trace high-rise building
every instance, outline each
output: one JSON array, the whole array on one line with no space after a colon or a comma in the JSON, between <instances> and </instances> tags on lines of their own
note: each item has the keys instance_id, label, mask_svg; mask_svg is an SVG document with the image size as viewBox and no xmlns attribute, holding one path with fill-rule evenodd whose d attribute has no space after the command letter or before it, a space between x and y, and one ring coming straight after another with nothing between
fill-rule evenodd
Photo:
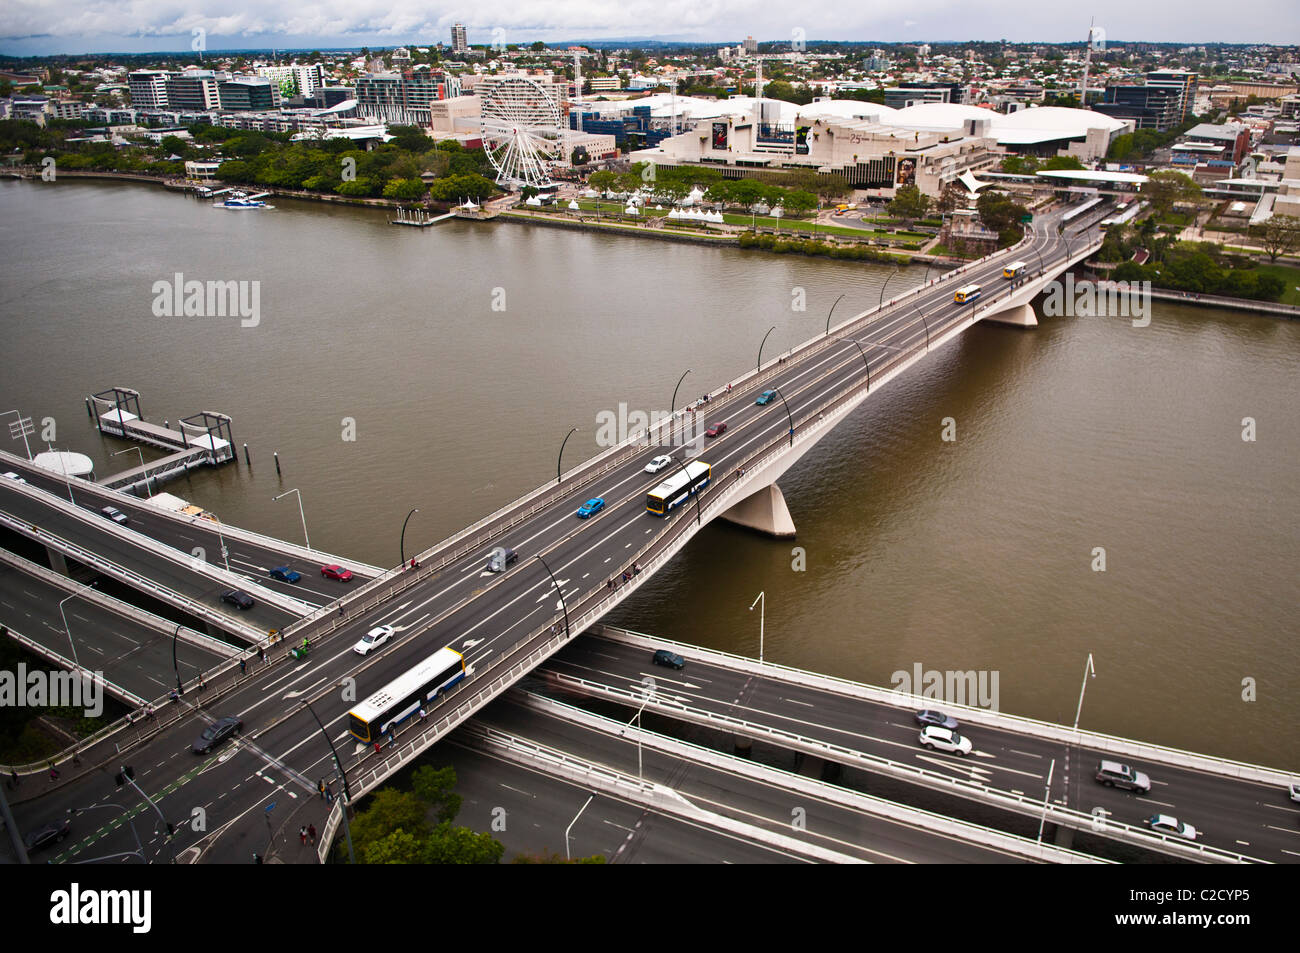
<instances>
[{"instance_id":1,"label":"high-rise building","mask_svg":"<svg viewBox=\"0 0 1300 953\"><path fill-rule=\"evenodd\" d=\"M467 34L466 28L463 24L457 23L452 26L451 32L453 52L463 53L468 51Z\"/></svg>"},{"instance_id":2,"label":"high-rise building","mask_svg":"<svg viewBox=\"0 0 1300 953\"><path fill-rule=\"evenodd\" d=\"M401 124L430 125L430 103L461 95L461 87L459 78L425 66L407 70L402 73L379 73L362 76L357 81L356 93L358 113L363 117Z\"/></svg>"},{"instance_id":3,"label":"high-rise building","mask_svg":"<svg viewBox=\"0 0 1300 953\"><path fill-rule=\"evenodd\" d=\"M1172 89L1179 93L1178 117L1177 122L1181 123L1191 115L1198 87L1198 74L1193 71L1171 69L1149 72L1147 76L1147 85Z\"/></svg>"},{"instance_id":4,"label":"high-rise building","mask_svg":"<svg viewBox=\"0 0 1300 953\"><path fill-rule=\"evenodd\" d=\"M268 78L276 83L283 97L290 98L297 96L310 96L324 85L324 73L322 64L302 65L293 64L282 66L259 66L255 71L258 76Z\"/></svg>"},{"instance_id":5,"label":"high-rise building","mask_svg":"<svg viewBox=\"0 0 1300 953\"><path fill-rule=\"evenodd\" d=\"M218 90L221 109L239 111L265 111L279 108L281 104L280 88L268 77L239 77L231 80L219 82Z\"/></svg>"},{"instance_id":6,"label":"high-rise building","mask_svg":"<svg viewBox=\"0 0 1300 953\"><path fill-rule=\"evenodd\" d=\"M1163 131L1179 123L1181 94L1177 89L1148 85L1113 85L1106 88L1103 102L1090 107L1095 111L1117 118L1134 120L1136 128Z\"/></svg>"},{"instance_id":7,"label":"high-rise building","mask_svg":"<svg viewBox=\"0 0 1300 953\"><path fill-rule=\"evenodd\" d=\"M138 108L164 108L168 105L167 88L167 72L152 70L137 70L128 74L128 86L133 104Z\"/></svg>"},{"instance_id":8,"label":"high-rise building","mask_svg":"<svg viewBox=\"0 0 1300 953\"><path fill-rule=\"evenodd\" d=\"M752 54L757 52L758 45L756 40L751 36L746 36L743 46L745 52Z\"/></svg>"},{"instance_id":9,"label":"high-rise building","mask_svg":"<svg viewBox=\"0 0 1300 953\"><path fill-rule=\"evenodd\" d=\"M181 73L171 73L167 75L166 85L167 91L167 104L168 109L205 111L220 108L220 100L217 79L211 70L194 70Z\"/></svg>"}]
</instances>

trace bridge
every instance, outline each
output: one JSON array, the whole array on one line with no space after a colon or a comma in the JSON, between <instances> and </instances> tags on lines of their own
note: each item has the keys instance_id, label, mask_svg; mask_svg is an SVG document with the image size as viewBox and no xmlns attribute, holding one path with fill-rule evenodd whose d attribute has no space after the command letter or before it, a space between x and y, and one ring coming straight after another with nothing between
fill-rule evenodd
<instances>
[{"instance_id":1,"label":"bridge","mask_svg":"<svg viewBox=\"0 0 1300 953\"><path fill-rule=\"evenodd\" d=\"M725 518L780 536L795 532L776 481L874 392L983 319L1027 326L1035 322L1029 303L1052 279L1096 249L1101 238L1088 221L1061 232L1051 216L1036 222L1020 244L904 293L848 320L725 385L693 420L687 411L674 413L420 554L417 570L398 566L313 612L300 609L284 634L291 645L307 637L330 657L314 655L309 679L293 672L281 656L267 663L276 694L260 690L248 709L258 712L256 741L241 741L277 771L282 789L311 797L317 774L332 774L330 761L301 750L318 726L298 702L315 704L330 738L345 734L348 704L336 688L345 678L356 678L356 698L363 698L445 644L464 652L470 676L421 720L378 749L357 745L339 752L352 800L372 790L607 614L661 568L713 519ZM670 454L676 467L696 458L712 465L712 483L664 519L645 512L645 493L673 470L650 476L644 465L658 454ZM399 631L394 645L358 664L349 648L369 627L391 624ZM497 575L484 570L488 554L499 545L517 550L521 563ZM231 700L241 691L233 655L208 676L214 685L227 675ZM954 305L953 289L969 283L982 284L986 294L965 306ZM595 495L607 499L605 510L585 521L573 516L578 504ZM700 424L726 419L730 427L717 439L705 440ZM1031 263L1014 281L1002 279L1002 266L1015 258ZM342 815L336 803L321 842L328 843ZM221 701L225 688L200 701L210 710ZM769 389L780 399L758 406L754 398ZM204 857L203 837L189 856ZM108 533L124 532L103 520Z\"/></svg>"}]
</instances>

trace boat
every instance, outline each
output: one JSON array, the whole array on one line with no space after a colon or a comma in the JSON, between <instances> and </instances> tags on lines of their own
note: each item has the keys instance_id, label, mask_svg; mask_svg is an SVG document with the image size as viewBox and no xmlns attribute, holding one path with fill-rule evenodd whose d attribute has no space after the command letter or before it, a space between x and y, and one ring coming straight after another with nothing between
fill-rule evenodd
<instances>
[{"instance_id":1,"label":"boat","mask_svg":"<svg viewBox=\"0 0 1300 953\"><path fill-rule=\"evenodd\" d=\"M274 207L260 200L259 196L248 196L244 191L232 191L224 201L213 203L213 208L238 209L273 209ZM260 193L264 195L269 193Z\"/></svg>"}]
</instances>

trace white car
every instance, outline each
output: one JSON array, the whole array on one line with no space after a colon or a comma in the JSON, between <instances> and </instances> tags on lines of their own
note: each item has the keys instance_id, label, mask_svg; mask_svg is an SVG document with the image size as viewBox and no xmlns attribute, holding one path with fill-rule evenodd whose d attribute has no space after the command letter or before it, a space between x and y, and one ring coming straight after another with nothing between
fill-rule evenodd
<instances>
[{"instance_id":1,"label":"white car","mask_svg":"<svg viewBox=\"0 0 1300 953\"><path fill-rule=\"evenodd\" d=\"M12 471L8 471L3 474L3 478L10 479L20 483L26 483L26 480L17 473Z\"/></svg>"},{"instance_id":2,"label":"white car","mask_svg":"<svg viewBox=\"0 0 1300 953\"><path fill-rule=\"evenodd\" d=\"M671 456L665 455L654 457L644 468L644 472L649 473L657 473L672 464L672 460Z\"/></svg>"},{"instance_id":3,"label":"white car","mask_svg":"<svg viewBox=\"0 0 1300 953\"><path fill-rule=\"evenodd\" d=\"M394 633L394 627L390 625L384 625L371 629L354 647L354 652L363 656L382 645L390 639Z\"/></svg>"},{"instance_id":4,"label":"white car","mask_svg":"<svg viewBox=\"0 0 1300 953\"><path fill-rule=\"evenodd\" d=\"M969 738L961 735L953 730L934 725L928 725L920 732L919 743L927 748L965 756L971 752L973 745Z\"/></svg>"},{"instance_id":5,"label":"white car","mask_svg":"<svg viewBox=\"0 0 1300 953\"><path fill-rule=\"evenodd\" d=\"M1290 800L1294 802L1300 802L1300 780L1293 780L1290 785L1289 792Z\"/></svg>"},{"instance_id":6,"label":"white car","mask_svg":"<svg viewBox=\"0 0 1300 953\"><path fill-rule=\"evenodd\" d=\"M1194 841L1198 834L1197 830L1191 825L1179 822L1174 816L1159 814L1148 818L1144 822L1155 832L1177 836Z\"/></svg>"}]
</instances>

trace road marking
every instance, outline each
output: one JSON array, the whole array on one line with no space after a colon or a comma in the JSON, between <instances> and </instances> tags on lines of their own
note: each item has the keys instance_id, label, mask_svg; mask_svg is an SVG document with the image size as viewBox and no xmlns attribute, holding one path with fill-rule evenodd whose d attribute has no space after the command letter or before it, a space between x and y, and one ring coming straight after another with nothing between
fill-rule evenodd
<instances>
[{"instance_id":1,"label":"road marking","mask_svg":"<svg viewBox=\"0 0 1300 953\"><path fill-rule=\"evenodd\" d=\"M782 700L788 703L800 705L811 708L816 708L815 704L791 698L783 698Z\"/></svg>"}]
</instances>

